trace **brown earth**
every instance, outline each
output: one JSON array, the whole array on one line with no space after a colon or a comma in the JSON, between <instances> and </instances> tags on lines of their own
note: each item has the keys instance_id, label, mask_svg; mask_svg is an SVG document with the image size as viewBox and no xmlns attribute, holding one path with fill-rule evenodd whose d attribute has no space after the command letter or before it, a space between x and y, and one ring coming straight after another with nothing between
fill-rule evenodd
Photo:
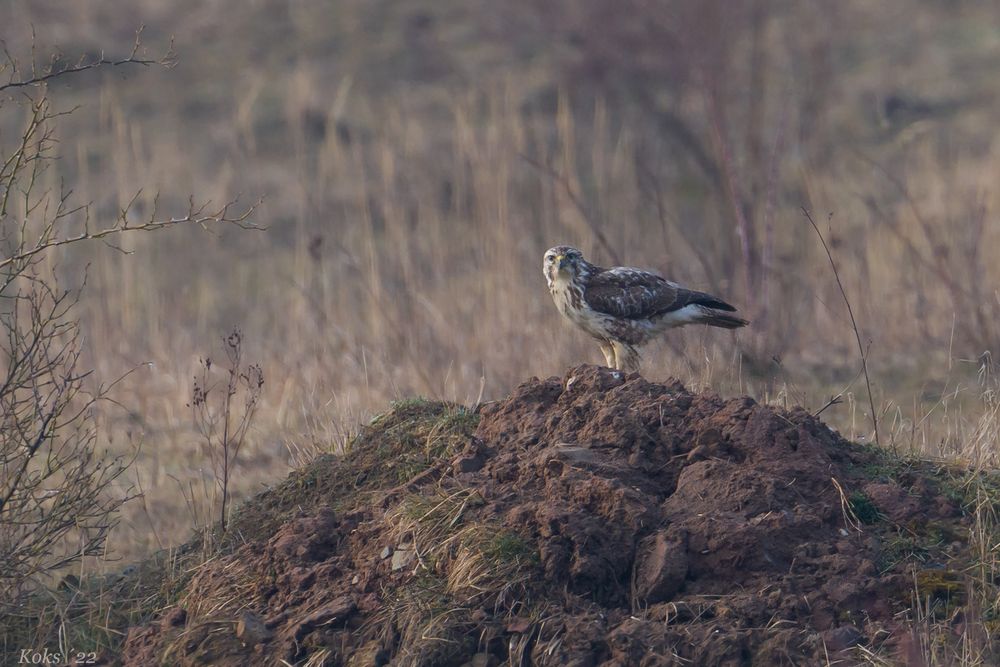
<instances>
[{"instance_id":1,"label":"brown earth","mask_svg":"<svg viewBox=\"0 0 1000 667\"><path fill-rule=\"evenodd\" d=\"M441 403L406 401L364 428L344 457L324 456L240 509L219 555L196 567L152 619L129 629L120 660L127 665L343 664L348 665L702 665L855 664L860 647L905 661L911 636L900 614L918 594L941 615L961 618L966 527L960 497L943 476L846 441L802 409L784 411L746 399L691 394L676 382L659 384L599 367L580 366L561 378L526 381L504 400L472 410Z\"/></svg>"}]
</instances>

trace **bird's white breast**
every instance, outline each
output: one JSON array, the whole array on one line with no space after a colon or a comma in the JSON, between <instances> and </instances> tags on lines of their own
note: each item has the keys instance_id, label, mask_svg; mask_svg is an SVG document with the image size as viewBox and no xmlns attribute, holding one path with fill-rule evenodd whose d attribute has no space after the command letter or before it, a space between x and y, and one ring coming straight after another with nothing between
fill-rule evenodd
<instances>
[{"instance_id":1,"label":"bird's white breast","mask_svg":"<svg viewBox=\"0 0 1000 667\"><path fill-rule=\"evenodd\" d=\"M597 312L590 308L583 297L582 287L575 286L571 281L558 277L550 284L550 291L557 309L567 318L593 336L600 338L607 338L607 316Z\"/></svg>"}]
</instances>

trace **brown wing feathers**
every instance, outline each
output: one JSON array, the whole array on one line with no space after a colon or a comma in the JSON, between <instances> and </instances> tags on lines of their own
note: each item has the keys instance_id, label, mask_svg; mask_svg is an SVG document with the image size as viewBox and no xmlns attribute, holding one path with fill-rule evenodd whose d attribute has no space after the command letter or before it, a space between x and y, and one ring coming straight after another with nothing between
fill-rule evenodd
<instances>
[{"instance_id":1,"label":"brown wing feathers","mask_svg":"<svg viewBox=\"0 0 1000 667\"><path fill-rule=\"evenodd\" d=\"M675 285L657 275L632 269L614 269L600 272L592 276L584 292L584 297L592 309L617 317L635 319L643 319L678 310L688 305L694 304L717 310L732 312L736 310L733 306L709 294L685 289Z\"/></svg>"},{"instance_id":2,"label":"brown wing feathers","mask_svg":"<svg viewBox=\"0 0 1000 667\"><path fill-rule=\"evenodd\" d=\"M621 318L636 318L647 317L651 311L668 308L675 299L677 290L657 276L636 271L632 272L609 270L600 272L591 277L586 286L584 297L590 307L597 311Z\"/></svg>"}]
</instances>

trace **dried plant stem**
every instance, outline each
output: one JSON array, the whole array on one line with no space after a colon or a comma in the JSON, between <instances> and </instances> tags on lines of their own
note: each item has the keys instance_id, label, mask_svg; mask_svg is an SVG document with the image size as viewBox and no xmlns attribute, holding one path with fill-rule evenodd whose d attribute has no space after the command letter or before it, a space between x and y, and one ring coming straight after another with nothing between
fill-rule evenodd
<instances>
[{"instance_id":1,"label":"dried plant stem","mask_svg":"<svg viewBox=\"0 0 1000 667\"><path fill-rule=\"evenodd\" d=\"M873 425L875 441L877 445L881 445L878 422L878 416L876 412L867 364L868 355L862 342L858 326L851 303L841 280L837 266L830 249L821 231L808 210L803 207L802 212L815 231L825 251L832 269L837 285L846 305L855 337L861 362L861 368L865 379L871 417Z\"/></svg>"},{"instance_id":2,"label":"dried plant stem","mask_svg":"<svg viewBox=\"0 0 1000 667\"><path fill-rule=\"evenodd\" d=\"M222 530L226 530L232 471L257 409L264 381L263 372L258 364L245 365L243 354L243 336L239 329L234 329L223 341L228 367L226 371L227 377L222 398L217 401L213 399L217 385L211 380L213 362L209 359L201 359L202 373L200 379L196 376L192 399L189 405L193 410L195 426L203 437L211 459L214 474L222 496L220 506L220 523ZM243 399L242 411L233 401L241 391Z\"/></svg>"}]
</instances>

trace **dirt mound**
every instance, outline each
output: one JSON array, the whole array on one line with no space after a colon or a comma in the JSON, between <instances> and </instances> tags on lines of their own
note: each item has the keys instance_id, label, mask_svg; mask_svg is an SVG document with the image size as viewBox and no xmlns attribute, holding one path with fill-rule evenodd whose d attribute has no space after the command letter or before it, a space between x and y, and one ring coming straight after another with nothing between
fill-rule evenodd
<instances>
[{"instance_id":1,"label":"dirt mound","mask_svg":"<svg viewBox=\"0 0 1000 667\"><path fill-rule=\"evenodd\" d=\"M245 506L236 518L225 553L198 567L180 595L151 622L129 629L122 659L126 665L260 663L375 665L531 665L820 664L838 657L851 664L858 648L903 656L908 638L896 615L916 594L936 601L940 614L957 612L964 584L953 561L963 551L961 499L939 479L868 448L851 445L803 410L785 412L747 400L692 394L677 383L658 384L603 368L580 366L561 378L527 381L505 399L475 411L440 403L408 401L363 429L344 458L323 457Z\"/></svg>"}]
</instances>

